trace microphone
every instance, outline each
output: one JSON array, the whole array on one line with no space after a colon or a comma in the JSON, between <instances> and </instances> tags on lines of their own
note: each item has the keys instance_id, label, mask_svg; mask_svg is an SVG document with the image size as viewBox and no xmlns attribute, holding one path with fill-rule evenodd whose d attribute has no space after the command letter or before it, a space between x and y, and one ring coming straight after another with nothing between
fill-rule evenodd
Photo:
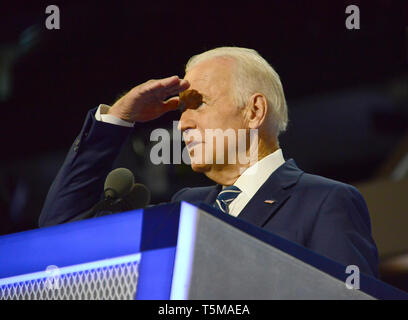
<instances>
[{"instance_id":1,"label":"microphone","mask_svg":"<svg viewBox=\"0 0 408 320\"><path fill-rule=\"evenodd\" d=\"M125 168L118 168L111 171L108 175L105 181L104 187L104 191L105 199L109 198L114 199L120 198L124 196L129 193L134 185L134 178L133 174L129 169Z\"/></svg>"},{"instance_id":2,"label":"microphone","mask_svg":"<svg viewBox=\"0 0 408 320\"><path fill-rule=\"evenodd\" d=\"M150 202L151 195L149 190L145 185L141 184L134 184L134 185L129 193L122 198L120 202L123 210L121 211L126 211L139 208L143 208L147 206Z\"/></svg>"},{"instance_id":3,"label":"microphone","mask_svg":"<svg viewBox=\"0 0 408 320\"><path fill-rule=\"evenodd\" d=\"M96 217L140 208L143 208L149 204L150 200L150 191L142 184L135 184L133 174L129 169L123 168L118 168L113 170L107 175L104 186L104 198L88 211L84 214L76 217L69 222L76 221L92 217Z\"/></svg>"}]
</instances>

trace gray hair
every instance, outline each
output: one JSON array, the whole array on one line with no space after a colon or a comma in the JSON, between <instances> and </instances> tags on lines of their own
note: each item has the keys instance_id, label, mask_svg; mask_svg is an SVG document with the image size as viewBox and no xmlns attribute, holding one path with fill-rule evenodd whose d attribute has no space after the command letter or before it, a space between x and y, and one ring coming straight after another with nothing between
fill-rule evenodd
<instances>
[{"instance_id":1,"label":"gray hair","mask_svg":"<svg viewBox=\"0 0 408 320\"><path fill-rule=\"evenodd\" d=\"M262 93L266 98L270 110L267 115L267 121L269 128L276 137L282 132L286 130L288 119L288 115L287 106L280 77L267 61L256 51L251 49L236 47L219 47L194 56L190 58L186 65L185 71L186 73L194 66L201 62L218 57L230 57L237 63L234 65L233 86L233 92L234 102L240 107L244 107L253 93Z\"/></svg>"}]
</instances>

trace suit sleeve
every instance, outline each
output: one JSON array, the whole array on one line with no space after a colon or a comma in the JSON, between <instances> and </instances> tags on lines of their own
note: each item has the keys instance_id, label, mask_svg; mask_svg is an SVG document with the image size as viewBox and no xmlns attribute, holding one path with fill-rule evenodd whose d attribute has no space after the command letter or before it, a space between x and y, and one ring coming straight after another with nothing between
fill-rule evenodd
<instances>
[{"instance_id":1,"label":"suit sleeve","mask_svg":"<svg viewBox=\"0 0 408 320\"><path fill-rule=\"evenodd\" d=\"M50 188L43 207L39 220L39 226L42 227L63 223L90 209L99 200L103 190L104 181L121 149L132 131L132 128L114 125L109 123L98 121L94 117L96 108L89 111L84 124L79 134L70 149L59 171Z\"/></svg>"},{"instance_id":2,"label":"suit sleeve","mask_svg":"<svg viewBox=\"0 0 408 320\"><path fill-rule=\"evenodd\" d=\"M181 200L182 196L186 191L190 189L191 188L184 188L180 190L173 195L171 199L171 202L176 202Z\"/></svg>"},{"instance_id":3,"label":"suit sleeve","mask_svg":"<svg viewBox=\"0 0 408 320\"><path fill-rule=\"evenodd\" d=\"M362 196L356 188L346 185L338 185L331 190L323 202L318 213L308 245L311 250L328 257L345 265L357 265L361 272L378 277L378 253L376 245L371 235L371 227L368 209Z\"/></svg>"}]
</instances>

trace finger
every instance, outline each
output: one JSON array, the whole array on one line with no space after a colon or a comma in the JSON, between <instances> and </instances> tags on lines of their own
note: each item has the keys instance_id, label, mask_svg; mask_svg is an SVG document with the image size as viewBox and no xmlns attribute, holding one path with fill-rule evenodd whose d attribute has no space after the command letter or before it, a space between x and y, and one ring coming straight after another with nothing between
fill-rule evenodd
<instances>
[{"instance_id":1,"label":"finger","mask_svg":"<svg viewBox=\"0 0 408 320\"><path fill-rule=\"evenodd\" d=\"M173 97L164 102L164 107L169 111L178 109L180 100L179 101L179 97Z\"/></svg>"},{"instance_id":2,"label":"finger","mask_svg":"<svg viewBox=\"0 0 408 320\"><path fill-rule=\"evenodd\" d=\"M161 87L162 88L166 90L173 90L173 91L178 89L180 90L176 93L183 91L187 89L190 85L188 81L184 79L179 79L178 76L172 76L174 77L166 78L159 82Z\"/></svg>"},{"instance_id":3,"label":"finger","mask_svg":"<svg viewBox=\"0 0 408 320\"><path fill-rule=\"evenodd\" d=\"M161 79L158 82L164 87L171 87L179 84L180 80L178 76L172 76L167 78Z\"/></svg>"},{"instance_id":4,"label":"finger","mask_svg":"<svg viewBox=\"0 0 408 320\"><path fill-rule=\"evenodd\" d=\"M180 91L183 91L189 88L190 87L190 83L186 80L185 79L181 79L180 84L180 89L183 89Z\"/></svg>"},{"instance_id":5,"label":"finger","mask_svg":"<svg viewBox=\"0 0 408 320\"><path fill-rule=\"evenodd\" d=\"M185 91L186 90L190 87L190 85L188 81L183 79L184 80L181 80L179 84L168 88L167 87L165 91L167 96L177 95L181 92Z\"/></svg>"},{"instance_id":6,"label":"finger","mask_svg":"<svg viewBox=\"0 0 408 320\"><path fill-rule=\"evenodd\" d=\"M180 81L177 76L173 76L168 78L157 80L150 80L143 84L141 87L142 92L148 93L155 92L160 96L165 97L166 95L166 91L176 86L179 82ZM168 97L171 94L167 94Z\"/></svg>"}]
</instances>

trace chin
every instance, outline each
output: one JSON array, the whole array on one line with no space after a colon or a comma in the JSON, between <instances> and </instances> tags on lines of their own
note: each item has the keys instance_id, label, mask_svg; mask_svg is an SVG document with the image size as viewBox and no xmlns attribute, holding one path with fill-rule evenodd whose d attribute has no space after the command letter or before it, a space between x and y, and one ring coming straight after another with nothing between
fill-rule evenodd
<instances>
[{"instance_id":1,"label":"chin","mask_svg":"<svg viewBox=\"0 0 408 320\"><path fill-rule=\"evenodd\" d=\"M200 164L191 163L191 167L193 171L201 173L206 172L210 170L211 166L210 164L204 164L206 163Z\"/></svg>"}]
</instances>

